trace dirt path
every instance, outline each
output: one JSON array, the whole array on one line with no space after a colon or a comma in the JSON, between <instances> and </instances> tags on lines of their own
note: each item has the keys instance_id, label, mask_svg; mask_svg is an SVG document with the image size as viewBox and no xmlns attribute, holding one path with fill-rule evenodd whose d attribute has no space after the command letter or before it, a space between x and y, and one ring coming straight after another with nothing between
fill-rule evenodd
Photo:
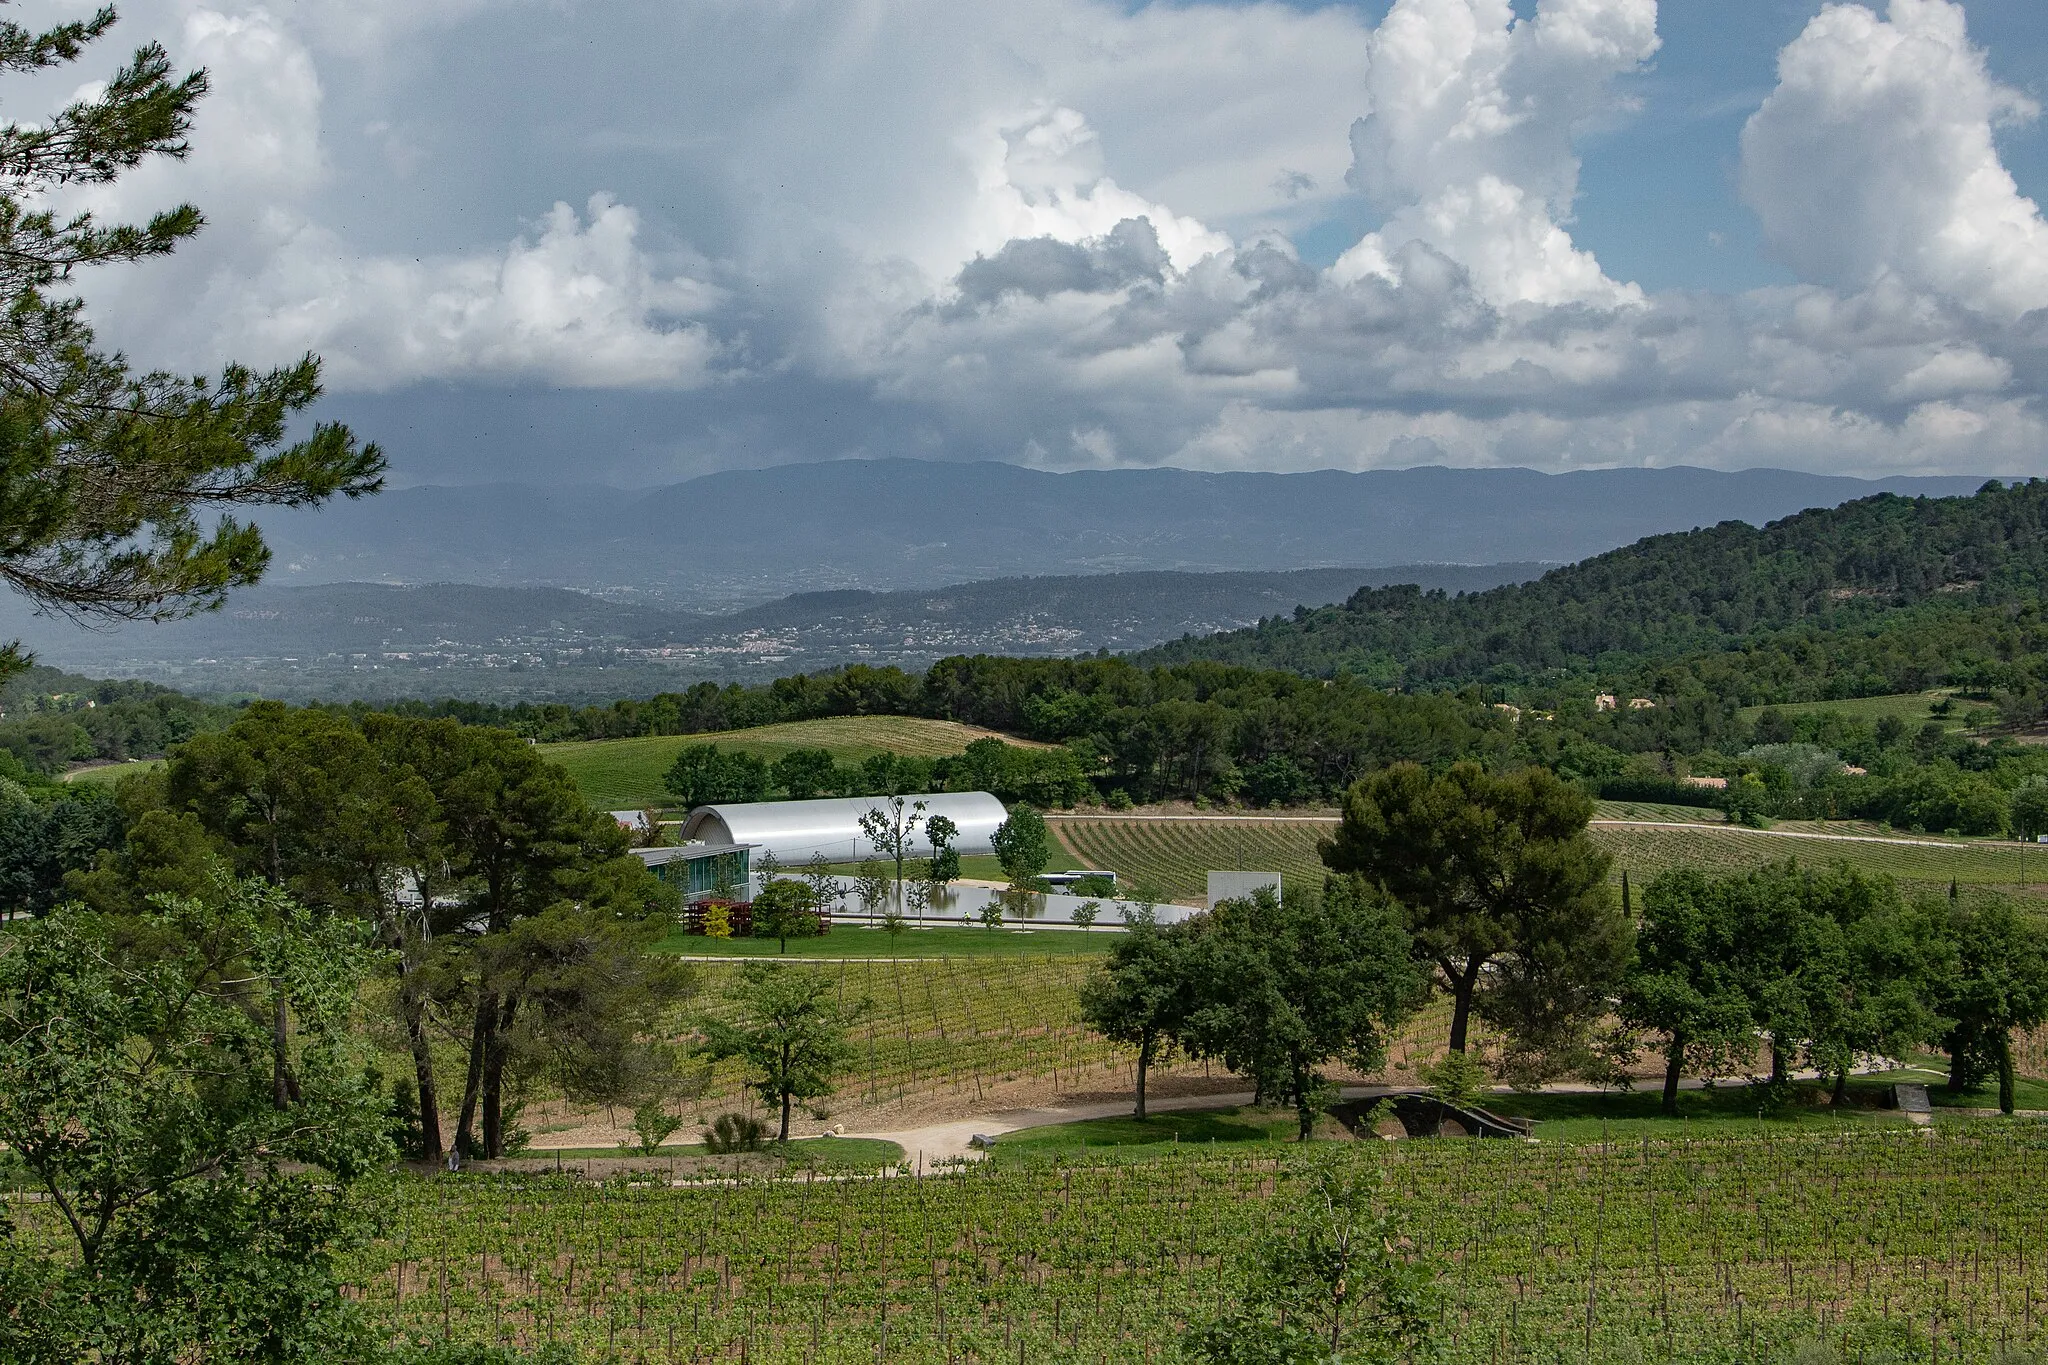
<instances>
[{"instance_id":1,"label":"dirt path","mask_svg":"<svg viewBox=\"0 0 2048 1365\"><path fill-rule=\"evenodd\" d=\"M978 1158L983 1152L971 1144L976 1135L995 1137L1025 1129L1131 1114L1135 1100L1127 1094L1121 1098L1005 1110L900 1129L846 1132L847 1137L886 1139L899 1145L914 1168L936 1162ZM1254 1097L1250 1091L1172 1095L1148 1100L1148 1112L1158 1112L1229 1108L1249 1105ZM1339 1087L1342 1099L1350 1100L1415 1089L1414 1085L1358 1084ZM1542 1086L1542 1093L1605 1093L1605 1088L1574 1081ZM1704 1089L1709 1082L1689 1076L1678 1083L1683 1091ZM1818 1072L1795 1068L1789 1079L1803 1081L1819 1080ZM1932 1122L1931 1118L1909 1115L1916 1122ZM1726 1084L1738 1078L1716 1078L1716 1084ZM1497 1086L1491 1093L1512 1093ZM1854 1074L1868 1074L1867 1068L1857 1068Z\"/></svg>"},{"instance_id":2,"label":"dirt path","mask_svg":"<svg viewBox=\"0 0 2048 1365\"><path fill-rule=\"evenodd\" d=\"M993 1137L1030 1128L1121 1116L1132 1113L1134 1101L1128 1096L1121 1099L1005 1111L896 1131L850 1132L844 1136L885 1139L899 1144L912 1164L975 1157L981 1153L970 1144L976 1134ZM1148 1112L1240 1107L1251 1104L1252 1091L1173 1096L1148 1101ZM1341 1088L1345 1099L1365 1097L1407 1087L1360 1085Z\"/></svg>"}]
</instances>

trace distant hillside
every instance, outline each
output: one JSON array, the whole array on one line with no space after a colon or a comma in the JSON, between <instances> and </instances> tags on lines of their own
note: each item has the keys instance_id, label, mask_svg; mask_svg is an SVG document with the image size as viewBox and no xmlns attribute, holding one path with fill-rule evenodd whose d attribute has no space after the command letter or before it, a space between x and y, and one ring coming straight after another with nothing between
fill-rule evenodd
<instances>
[{"instance_id":1,"label":"distant hillside","mask_svg":"<svg viewBox=\"0 0 2048 1365\"><path fill-rule=\"evenodd\" d=\"M1030 575L1172 570L1265 572L1324 566L1573 561L1647 536L1735 519L1755 523L1884 491L1941 496L1971 492L1981 479L1895 479L1878 482L1772 470L1614 469L1551 475L1523 469L1441 469L1270 473L1137 469L1049 472L1002 464L883 459L723 472L652 490L506 485L399 489L356 503L261 515L277 553L269 581L278 585L367 581L569 587L691 610L727 610L798 592L843 589L886 591Z\"/></svg>"},{"instance_id":2,"label":"distant hillside","mask_svg":"<svg viewBox=\"0 0 2048 1365\"><path fill-rule=\"evenodd\" d=\"M441 584L416 587L364 584L256 588L237 593L221 611L174 623L87 633L63 621L0 615L0 634L17 634L48 663L171 680L190 691L256 691L293 698L443 695L574 698L645 694L700 680L754 680L848 663L893 663L916 669L955 653L1058 654L1139 648L1181 635L1231 629L1273 614L1342 601L1362 585L1404 581L1459 592L1535 576L1544 564L1426 565L1265 573L1150 573L1010 579L910 592L845 591L801 594L730 614L713 616L614 602L562 589Z\"/></svg>"},{"instance_id":3,"label":"distant hillside","mask_svg":"<svg viewBox=\"0 0 2048 1365\"><path fill-rule=\"evenodd\" d=\"M1403 588L1364 589L1339 605L1206 638L1186 638L1141 655L1142 662L1216 660L1326 674L1341 670L1384 683L1427 684L1461 680L1518 681L1553 670L1580 670L1721 647L1765 632L1875 625L1902 607L1944 614L2038 599L2048 576L2048 484L2037 480L2007 488L1992 483L1971 497L1936 499L1880 495L1830 509L1810 511L1757 528L1733 522L1684 533L1652 537L1523 583L1462 595Z\"/></svg>"}]
</instances>

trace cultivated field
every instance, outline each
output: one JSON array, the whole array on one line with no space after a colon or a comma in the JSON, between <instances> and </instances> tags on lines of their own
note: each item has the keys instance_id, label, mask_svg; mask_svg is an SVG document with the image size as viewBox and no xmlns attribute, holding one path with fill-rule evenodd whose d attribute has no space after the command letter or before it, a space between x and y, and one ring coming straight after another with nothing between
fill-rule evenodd
<instances>
[{"instance_id":1,"label":"cultivated field","mask_svg":"<svg viewBox=\"0 0 2048 1365\"><path fill-rule=\"evenodd\" d=\"M1434 1269L1444 1298L1435 1340L1445 1362L1708 1360L1990 1360L2043 1342L2048 1275L2048 1138L2037 1125L1963 1119L1924 1133L1846 1125L1836 1132L1530 1143L1462 1140L1325 1144L1309 1151L1263 1141L1188 1148L1155 1160L1003 1158L938 1178L756 1180L703 1189L535 1176L405 1179L386 1235L354 1257L355 1296L375 1322L434 1339L569 1345L582 1361L917 1362L1147 1362L1173 1360L1173 1343L1232 1299L1245 1249L1292 1218L1302 1162L1323 1157L1382 1173L1385 1202Z\"/></svg>"},{"instance_id":2,"label":"cultivated field","mask_svg":"<svg viewBox=\"0 0 2048 1365\"><path fill-rule=\"evenodd\" d=\"M1775 709L1788 716L1829 712L1870 723L1890 715L1906 723L1909 729L1916 730L1928 720L1937 718L1931 708L1946 699L1955 702L1951 715L1944 722L1948 728L1961 728L1961 714L1973 704L1955 695L1950 688L1916 693L1894 694L1849 699L1782 704L1772 708L1757 706L1744 708L1738 713L1742 719L1753 722L1764 709Z\"/></svg>"},{"instance_id":3,"label":"cultivated field","mask_svg":"<svg viewBox=\"0 0 2048 1365\"><path fill-rule=\"evenodd\" d=\"M1596 843L1614 856L1614 877L1626 871L1636 887L1663 871L1686 865L1726 873L1792 857L1809 865L1845 861L1862 870L1889 875L1913 889L1946 888L1951 880L1969 886L2039 889L2048 879L2048 850L2011 843L1948 841L1883 842L1862 838L1804 838L1726 825L1703 824L1688 828L1600 825L1591 832ZM1206 871L1242 869L1281 872L1284 879L1320 881L1323 871L1315 845L1335 828L1333 823L1246 818L1239 820L1142 820L1107 816L1060 818L1049 823L1069 852L1089 866L1114 870L1134 886L1150 884L1166 899L1200 904L1206 894ZM1669 808L1649 807L1660 821Z\"/></svg>"},{"instance_id":4,"label":"cultivated field","mask_svg":"<svg viewBox=\"0 0 2048 1365\"><path fill-rule=\"evenodd\" d=\"M167 760L157 759L141 759L115 763L103 763L71 770L64 774L64 780L70 782L85 782L111 785L130 775L148 772L162 767Z\"/></svg>"},{"instance_id":5,"label":"cultivated field","mask_svg":"<svg viewBox=\"0 0 2048 1365\"><path fill-rule=\"evenodd\" d=\"M1079 866L1117 872L1128 893L1152 894L1169 901L1198 904L1205 902L1207 870L1280 871L1284 882L1308 881L1319 885L1324 872L1315 846L1335 829L1335 823L1256 819L1132 819L1107 816L1058 818L1048 825Z\"/></svg>"},{"instance_id":6,"label":"cultivated field","mask_svg":"<svg viewBox=\"0 0 2048 1365\"><path fill-rule=\"evenodd\" d=\"M851 1034L858 1056L842 1081L835 1109L885 1104L911 1096L950 1092L977 1095L996 1084L1042 1076L1057 1084L1081 1071L1109 1066L1128 1069L1128 1054L1092 1033L1080 1020L1077 992L1081 981L1097 960L1094 954L1044 953L1040 954L915 960L818 962L800 967L830 978L841 1003L868 1002L868 1009ZM708 1114L743 1106L739 1063L722 1065L697 1107ZM737 967L705 963L701 1006L715 1015L727 1006L723 995Z\"/></svg>"},{"instance_id":7,"label":"cultivated field","mask_svg":"<svg viewBox=\"0 0 2048 1365\"><path fill-rule=\"evenodd\" d=\"M681 749L690 744L713 743L724 749L747 751L771 762L798 748L825 748L841 763L855 763L882 751L917 757L934 757L959 753L977 739L995 737L1017 745L1031 742L957 722L910 717L836 717L707 734L561 743L540 746L547 757L568 769L592 804L604 809L634 809L664 805L669 800L661 780Z\"/></svg>"}]
</instances>

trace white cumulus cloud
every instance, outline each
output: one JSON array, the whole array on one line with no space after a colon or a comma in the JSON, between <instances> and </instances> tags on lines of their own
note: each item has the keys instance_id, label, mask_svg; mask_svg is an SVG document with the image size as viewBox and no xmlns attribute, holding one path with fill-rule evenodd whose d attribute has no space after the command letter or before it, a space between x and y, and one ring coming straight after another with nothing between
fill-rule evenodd
<instances>
[{"instance_id":1,"label":"white cumulus cloud","mask_svg":"<svg viewBox=\"0 0 2048 1365\"><path fill-rule=\"evenodd\" d=\"M1808 279L1854 291L1888 276L2006 318L2048 304L2048 230L2035 203L2021 195L1996 151L1994 128L2038 115L2034 102L1995 81L1967 34L1963 8L1946 0L1892 0L1884 19L1860 4L1829 5L1779 56L1779 85L1749 121L1742 136L1741 192L1760 217L1769 249Z\"/></svg>"},{"instance_id":2,"label":"white cumulus cloud","mask_svg":"<svg viewBox=\"0 0 2048 1365\"><path fill-rule=\"evenodd\" d=\"M1340 280L1392 272L1392 253L1410 240L1423 242L1466 268L1482 295L1494 303L1635 302L1640 291L1608 279L1592 255L1575 247L1564 226L1571 213L1580 165L1572 139L1586 121L1613 108L1612 79L1638 69L1658 48L1655 0L1546 0L1532 20L1517 22L1507 0L1398 0L1373 37L1365 86L1369 111L1353 124L1351 182L1391 216L1339 260Z\"/></svg>"},{"instance_id":3,"label":"white cumulus cloud","mask_svg":"<svg viewBox=\"0 0 2048 1365\"><path fill-rule=\"evenodd\" d=\"M710 380L721 347L695 316L710 311L721 295L712 285L655 272L638 246L639 220L634 210L598 194L583 214L558 202L531 233L498 250L416 261L354 256L336 235L307 223L289 235L255 278L222 271L209 285L206 310L227 320L230 341L263 354L324 353L333 383L344 387L381 389L425 379L510 376L541 378L566 387L691 388Z\"/></svg>"}]
</instances>

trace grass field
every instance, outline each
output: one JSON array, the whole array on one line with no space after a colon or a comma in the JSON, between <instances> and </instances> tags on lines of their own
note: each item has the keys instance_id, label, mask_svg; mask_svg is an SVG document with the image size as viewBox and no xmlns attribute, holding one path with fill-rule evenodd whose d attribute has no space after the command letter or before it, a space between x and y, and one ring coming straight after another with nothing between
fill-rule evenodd
<instances>
[{"instance_id":1,"label":"grass field","mask_svg":"<svg viewBox=\"0 0 2048 1365\"><path fill-rule=\"evenodd\" d=\"M83 782L111 785L130 775L152 771L163 766L166 760L158 758L105 764L64 773L64 781Z\"/></svg>"},{"instance_id":2,"label":"grass field","mask_svg":"<svg viewBox=\"0 0 2048 1365\"><path fill-rule=\"evenodd\" d=\"M541 746L542 754L568 769L591 804L603 809L635 809L665 805L669 801L661 780L683 746L711 742L725 749L747 751L771 762L797 748L825 748L840 762L852 764L882 751L917 757L934 757L959 753L972 741L993 736L1018 745L1031 743L980 728L949 721L909 717L836 717L707 734L561 743Z\"/></svg>"},{"instance_id":3,"label":"grass field","mask_svg":"<svg viewBox=\"0 0 2048 1365\"><path fill-rule=\"evenodd\" d=\"M1637 887L1661 872L1684 865L1726 873L1791 858L1816 866L1842 860L1866 872L1887 874L1917 890L1959 884L2019 890L2022 877L2033 890L2048 882L2048 851L2008 842L1873 842L1856 839L1793 838L1721 824L1679 829L1601 826L1591 831L1594 842L1614 856L1614 876L1626 871ZM1206 894L1206 871L1243 869L1281 872L1284 881L1319 881L1324 874L1315 846L1335 825L1267 820L1137 820L1106 817L1052 820L1050 826L1071 855L1116 872L1134 886L1149 882L1170 899L1199 903Z\"/></svg>"},{"instance_id":4,"label":"grass field","mask_svg":"<svg viewBox=\"0 0 2048 1365\"><path fill-rule=\"evenodd\" d=\"M1788 716L1829 712L1872 723L1889 715L1905 722L1910 730L1916 730L1928 720L1937 718L1931 709L1943 700L1953 700L1955 704L1944 723L1950 728L1961 728L1962 716L1973 704L1947 689L1839 700L1781 704L1773 708ZM1741 709L1738 716L1747 721L1753 721L1766 707L1754 706Z\"/></svg>"},{"instance_id":5,"label":"grass field","mask_svg":"<svg viewBox=\"0 0 2048 1365\"><path fill-rule=\"evenodd\" d=\"M1901 1127L1909 1122L1900 1112L1876 1107L1873 1093L1887 1082L1872 1081L1858 1088L1858 1103L1837 1110L1828 1104L1823 1088L1804 1087L1791 1103L1761 1112L1749 1086L1681 1091L1678 1117L1661 1116L1661 1095L1655 1091L1523 1094L1501 1090L1478 1101L1492 1112L1536 1119L1535 1135L1542 1140L1599 1141L1620 1124L1630 1138L1739 1136L1817 1128L1837 1132L1843 1127ZM1003 1154L1072 1157L1093 1148L1151 1148L1159 1146L1289 1140L1296 1134L1297 1116L1290 1110L1218 1109L1155 1112L1142 1124L1130 1115L1025 1129L1000 1137L996 1150Z\"/></svg>"},{"instance_id":6,"label":"grass field","mask_svg":"<svg viewBox=\"0 0 2048 1365\"><path fill-rule=\"evenodd\" d=\"M1967 1119L1922 1133L1854 1125L1672 1137L1622 1124L1605 1142L1432 1140L1316 1144L1307 1150L1271 1141L1184 1143L1149 1159L994 1159L936 1179L758 1179L706 1188L537 1176L404 1178L382 1235L348 1263L359 1308L388 1331L462 1343L556 1344L583 1361L897 1362L907 1365L1171 1362L1176 1342L1233 1300L1247 1252L1297 1217L1306 1162L1329 1159L1371 1178L1443 1295L1431 1345L1446 1365L1526 1363L1989 1361L2048 1344L2048 1141L2039 1125ZM54 1218L47 1206L25 1205L21 1218Z\"/></svg>"}]
</instances>

